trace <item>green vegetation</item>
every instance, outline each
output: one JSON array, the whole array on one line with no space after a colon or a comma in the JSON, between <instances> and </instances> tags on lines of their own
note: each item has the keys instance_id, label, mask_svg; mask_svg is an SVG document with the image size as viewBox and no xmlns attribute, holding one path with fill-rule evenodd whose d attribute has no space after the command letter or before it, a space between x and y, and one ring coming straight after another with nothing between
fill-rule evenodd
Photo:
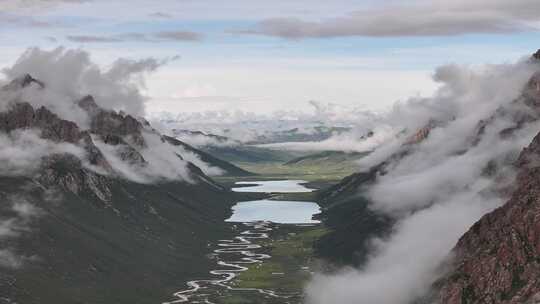
<instances>
[{"instance_id":1,"label":"green vegetation","mask_svg":"<svg viewBox=\"0 0 540 304\"><path fill-rule=\"evenodd\" d=\"M223 160L203 151L198 149L183 142L172 137L164 136L164 137L170 144L181 147L187 151L193 153L199 157L201 161L224 171L226 175L235 176L248 176L253 175L252 173L244 170L225 160Z\"/></svg>"},{"instance_id":2,"label":"green vegetation","mask_svg":"<svg viewBox=\"0 0 540 304\"><path fill-rule=\"evenodd\" d=\"M216 157L232 163L254 163L275 162L282 163L303 155L301 153L285 151L275 150L246 145L240 145L238 146L233 146L215 147L217 146L202 147L201 149L210 154Z\"/></svg>"},{"instance_id":3,"label":"green vegetation","mask_svg":"<svg viewBox=\"0 0 540 304\"><path fill-rule=\"evenodd\" d=\"M310 269L314 262L313 257L313 243L319 238L328 232L325 228L309 226L280 225L272 236L272 241L268 241L261 244L267 249L272 258L241 273L234 283L236 288L251 288L270 289L282 293L301 293L303 286L310 276Z\"/></svg>"},{"instance_id":4,"label":"green vegetation","mask_svg":"<svg viewBox=\"0 0 540 304\"><path fill-rule=\"evenodd\" d=\"M355 162L366 155L366 153L349 153L334 151L326 151L324 152L301 156L285 162L281 161L261 162L239 161L234 164L247 171L252 172L260 176L264 176L264 179L301 179L309 181L331 181L336 182L358 170L358 164Z\"/></svg>"},{"instance_id":5,"label":"green vegetation","mask_svg":"<svg viewBox=\"0 0 540 304\"><path fill-rule=\"evenodd\" d=\"M270 259L265 260L261 263L250 265L248 270L240 273L230 286L237 289L258 289L275 291L281 297L275 297L252 290L208 290L204 293L210 296L211 303L230 304L276 304L301 303L303 287L309 279L313 268L316 264L313 255L313 243L321 237L327 234L328 230L320 226L305 226L274 224L270 233L270 239L262 240L257 243L263 247L256 252L272 255Z\"/></svg>"},{"instance_id":6,"label":"green vegetation","mask_svg":"<svg viewBox=\"0 0 540 304\"><path fill-rule=\"evenodd\" d=\"M353 162L369 154L368 152L354 152L332 151L323 151L323 152L312 154L307 155L296 158L285 163L285 165L319 165L324 162L324 163L341 164L346 164L350 162Z\"/></svg>"},{"instance_id":7,"label":"green vegetation","mask_svg":"<svg viewBox=\"0 0 540 304\"><path fill-rule=\"evenodd\" d=\"M275 162L268 162L266 163L236 163L236 165L248 171L262 176L266 179L301 179L309 181L316 181L320 180L331 181L336 181L340 180L344 177L351 174L356 171L357 165L352 162L346 163L326 163L324 162L318 163L287 165L283 163Z\"/></svg>"}]
</instances>

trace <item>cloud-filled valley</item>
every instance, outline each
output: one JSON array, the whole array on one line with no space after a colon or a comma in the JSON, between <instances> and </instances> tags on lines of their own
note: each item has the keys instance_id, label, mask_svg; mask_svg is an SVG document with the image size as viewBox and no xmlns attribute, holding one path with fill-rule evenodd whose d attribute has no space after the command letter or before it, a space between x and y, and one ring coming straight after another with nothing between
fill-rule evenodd
<instances>
[{"instance_id":1,"label":"cloud-filled valley","mask_svg":"<svg viewBox=\"0 0 540 304\"><path fill-rule=\"evenodd\" d=\"M508 199L509 189L514 180L514 165L521 150L529 144L540 128L537 109L531 99L539 98L530 80L539 70L539 64L528 59L515 64L488 66L478 69L455 66L441 67L434 76L443 84L434 97L418 100L413 99L397 106L387 115L387 125L404 128L359 162L360 170L368 170L384 161L384 168L371 186L359 190L371 203L369 207L376 212L393 217L397 221L388 238L373 238L370 257L365 265L357 270L347 269L335 275L317 275L307 289L309 303L356 303L358 299L370 303L407 303L427 295L436 279L444 275L444 264L452 259L450 252L462 234L483 215L498 207ZM383 293L379 286L386 286Z\"/></svg>"},{"instance_id":2,"label":"cloud-filled valley","mask_svg":"<svg viewBox=\"0 0 540 304\"><path fill-rule=\"evenodd\" d=\"M0 0L0 265L0 304L113 303L402 304L515 304L540 302L540 51L534 42L540 40L540 0L380 0L301 0L293 1L233 0L226 3L204 0Z\"/></svg>"}]
</instances>

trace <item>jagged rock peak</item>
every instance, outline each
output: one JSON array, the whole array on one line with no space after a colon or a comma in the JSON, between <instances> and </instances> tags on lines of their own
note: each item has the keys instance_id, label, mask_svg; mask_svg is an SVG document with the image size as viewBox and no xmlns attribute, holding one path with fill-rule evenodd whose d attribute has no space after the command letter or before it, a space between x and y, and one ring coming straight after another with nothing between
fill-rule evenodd
<instances>
[{"instance_id":1,"label":"jagged rock peak","mask_svg":"<svg viewBox=\"0 0 540 304\"><path fill-rule=\"evenodd\" d=\"M532 58L536 60L540 60L540 48L537 52L532 55Z\"/></svg>"},{"instance_id":2,"label":"jagged rock peak","mask_svg":"<svg viewBox=\"0 0 540 304\"><path fill-rule=\"evenodd\" d=\"M13 89L19 89L27 87L33 84L35 84L41 88L45 88L45 84L41 81L32 77L30 74L25 74L21 76L14 79L7 85L3 88L8 90Z\"/></svg>"},{"instance_id":3,"label":"jagged rock peak","mask_svg":"<svg viewBox=\"0 0 540 304\"><path fill-rule=\"evenodd\" d=\"M92 95L86 95L76 103L83 109L90 114L94 114L98 112L100 109Z\"/></svg>"}]
</instances>

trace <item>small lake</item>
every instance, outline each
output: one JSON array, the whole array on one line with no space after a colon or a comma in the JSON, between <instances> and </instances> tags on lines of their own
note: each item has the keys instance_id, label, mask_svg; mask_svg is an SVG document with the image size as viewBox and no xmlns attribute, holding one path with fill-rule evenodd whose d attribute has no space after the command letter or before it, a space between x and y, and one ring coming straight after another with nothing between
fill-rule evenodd
<instances>
[{"instance_id":1,"label":"small lake","mask_svg":"<svg viewBox=\"0 0 540 304\"><path fill-rule=\"evenodd\" d=\"M226 222L243 222L266 221L283 224L314 224L320 222L312 219L313 215L319 213L320 209L318 205L314 202L294 201L262 200L240 202L233 206L233 215ZM271 181L237 182L236 185L254 185L234 188L232 190L237 192L292 193L311 192L315 190L306 187L301 184L306 181L296 180L283 180L281 181Z\"/></svg>"},{"instance_id":2,"label":"small lake","mask_svg":"<svg viewBox=\"0 0 540 304\"><path fill-rule=\"evenodd\" d=\"M315 190L308 188L303 185L301 185L307 181L299 180L281 180L277 181L260 181L238 182L234 184L238 185L242 187L231 188L234 192L263 192L268 193L273 192L278 193L294 193L311 192ZM254 185L252 186L241 186L243 185Z\"/></svg>"},{"instance_id":3,"label":"small lake","mask_svg":"<svg viewBox=\"0 0 540 304\"><path fill-rule=\"evenodd\" d=\"M316 203L310 202L288 201L260 200L255 201L249 201L237 203L233 208L233 215L226 222L242 222L265 221L270 221L275 223L288 224L304 224L319 223L319 221L313 220L312 216L320 211L319 207Z\"/></svg>"}]
</instances>

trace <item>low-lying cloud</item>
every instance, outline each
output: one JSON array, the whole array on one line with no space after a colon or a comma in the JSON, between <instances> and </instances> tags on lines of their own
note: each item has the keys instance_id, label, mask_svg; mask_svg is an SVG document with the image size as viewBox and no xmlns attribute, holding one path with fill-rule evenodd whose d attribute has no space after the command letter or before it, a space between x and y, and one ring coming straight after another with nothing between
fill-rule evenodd
<instances>
[{"instance_id":1,"label":"low-lying cloud","mask_svg":"<svg viewBox=\"0 0 540 304\"><path fill-rule=\"evenodd\" d=\"M42 159L53 154L62 154L66 153L71 154L83 159L85 154L82 148L72 144L66 143L55 143L41 138L39 130L18 130L7 134L0 133L0 161L2 165L0 168L0 175L5 176L13 176L30 175L39 169Z\"/></svg>"},{"instance_id":2,"label":"low-lying cloud","mask_svg":"<svg viewBox=\"0 0 540 304\"><path fill-rule=\"evenodd\" d=\"M158 68L172 59L159 60L151 58L137 60L117 59L106 71L91 61L89 53L79 50L68 50L60 48L49 51L33 48L26 51L13 66L2 70L8 80L17 79L13 84L0 90L0 112L9 111L14 103L22 101L29 103L36 109L42 105L63 119L77 123L80 131L94 129L90 127L90 115L97 115L91 110L83 110L77 102L84 96L91 95L99 107L106 111L116 111L120 113L108 116L104 113L103 119L124 119L128 114L139 117L144 115L146 98L139 90L144 87L144 76ZM193 182L193 178L187 162L192 162L209 175L223 174L220 169L207 165L197 155L174 146L163 140L160 135L141 118L140 125L135 127L130 121L132 132L140 132L145 144L131 142L131 136L120 139L118 144L106 144L98 134L93 134L93 142L105 157L108 164L100 167L90 164L88 152L84 147L87 143L72 144L61 142L54 142L41 138L41 129L20 129L0 134L0 160L3 164L0 175L5 176L33 176L41 167L42 160L52 155L67 154L77 157L86 169L92 170L99 174L110 174L140 183L151 183L169 180ZM18 78L28 73L39 80L22 87L24 78ZM115 121L104 121L111 125L115 125ZM14 121L19 117L11 117Z\"/></svg>"},{"instance_id":3,"label":"low-lying cloud","mask_svg":"<svg viewBox=\"0 0 540 304\"><path fill-rule=\"evenodd\" d=\"M388 238L371 240L371 257L360 269L347 269L335 275L317 275L307 288L307 302L311 304L330 303L350 304L359 302L385 304L410 303L427 293L436 279L442 275L441 267L451 256L451 250L461 235L483 215L504 203L508 187L512 184L514 175L513 164L520 152L540 130L536 109L528 108L519 97L532 74L540 69L537 63L522 61L515 64L487 66L478 69L453 65L438 69L434 78L443 84L432 98L415 98L397 105L380 121L396 132L372 153L359 161L361 170L367 170L385 161L385 174L379 175L373 185L360 189L361 193L370 200L370 209L394 218L397 222ZM418 129L429 127L427 138L411 141ZM501 136L509 130L514 130L512 135Z\"/></svg>"},{"instance_id":4,"label":"low-lying cloud","mask_svg":"<svg viewBox=\"0 0 540 304\"><path fill-rule=\"evenodd\" d=\"M323 102L311 101L313 112L287 111L278 111L268 114L260 114L244 111L212 111L188 113L180 113L176 115L169 113L150 113L151 121L170 134L173 129L188 131L203 132L210 136L182 133L173 134L188 143L197 146L201 146L207 143L211 145L219 146L242 143L259 142L284 142L288 136L304 138L303 142L313 141L312 147L319 146L330 146L332 142L322 143L317 143L334 135L338 136L343 134L342 138L336 138L335 141L344 144L347 139L354 139L357 146L358 133L364 135L377 126L378 114L358 108ZM341 150L356 150L360 147L345 147ZM216 141L211 135L221 136L225 138ZM348 129L355 129L352 133L346 135ZM329 150L337 149L335 146ZM274 148L279 149L277 144Z\"/></svg>"},{"instance_id":5,"label":"low-lying cloud","mask_svg":"<svg viewBox=\"0 0 540 304\"><path fill-rule=\"evenodd\" d=\"M41 211L22 196L13 195L3 199L6 206L9 206L7 212L12 216L5 218L0 218L0 242L16 238L30 231L29 224L35 218L40 215ZM19 268L30 258L25 256L18 254L15 249L8 247L0 247L0 268Z\"/></svg>"},{"instance_id":6,"label":"low-lying cloud","mask_svg":"<svg viewBox=\"0 0 540 304\"><path fill-rule=\"evenodd\" d=\"M22 54L13 66L2 70L7 79L13 79L25 74L29 74L38 79L44 79L46 83L45 89L37 88L24 90L21 98L35 106L45 106L65 119L84 124L86 114L73 102L87 95L93 95L99 106L105 109L125 112L137 116L143 116L145 112L145 103L147 99L139 90L145 86L144 76L156 70L161 66L167 63L169 59L161 60L150 58L138 60L118 59L106 70L93 63L89 53L81 50L70 50L62 48L57 48L49 51L36 48L30 48ZM3 99L13 99L13 96L4 96Z\"/></svg>"}]
</instances>

